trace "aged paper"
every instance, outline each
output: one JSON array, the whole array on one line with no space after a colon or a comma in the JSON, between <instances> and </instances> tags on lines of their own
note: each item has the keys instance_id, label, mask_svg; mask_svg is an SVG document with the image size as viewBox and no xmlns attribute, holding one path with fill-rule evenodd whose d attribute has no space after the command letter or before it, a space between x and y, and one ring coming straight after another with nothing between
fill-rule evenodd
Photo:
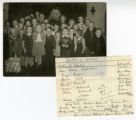
<instances>
[{"instance_id":1,"label":"aged paper","mask_svg":"<svg viewBox=\"0 0 136 120\"><path fill-rule=\"evenodd\" d=\"M56 66L57 88L57 106L58 116L82 116L103 115L120 115L133 114L133 103L132 82L132 73L131 69L132 65L131 57L129 56L118 57L120 56L116 57L95 57L73 58L56 58Z\"/></svg>"}]
</instances>

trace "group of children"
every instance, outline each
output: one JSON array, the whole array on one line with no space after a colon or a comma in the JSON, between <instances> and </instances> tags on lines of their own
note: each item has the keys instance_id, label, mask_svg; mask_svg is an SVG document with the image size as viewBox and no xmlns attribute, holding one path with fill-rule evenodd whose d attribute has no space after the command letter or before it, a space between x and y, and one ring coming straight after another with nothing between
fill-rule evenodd
<instances>
[{"instance_id":1,"label":"group of children","mask_svg":"<svg viewBox=\"0 0 136 120\"><path fill-rule=\"evenodd\" d=\"M39 66L44 62L42 58L44 55L47 63L47 67L48 67L52 66L54 61L55 57L74 57L95 56L105 56L106 54L106 46L104 38L102 34L102 32L101 28L95 28L94 26L94 22L89 19L88 17L84 18L82 17L84 16L79 16L77 20L71 18L71 19L67 20L67 18L63 15L60 16L59 20L53 20L45 18L44 14L38 12L37 11L35 15L32 14L19 19L20 20L13 20L11 24L10 25L8 20L4 29L5 30L7 35L8 35L9 51L9 57L20 57L22 62L22 65L26 67L29 65L29 66L33 66L35 63L38 67Z\"/></svg>"}]
</instances>

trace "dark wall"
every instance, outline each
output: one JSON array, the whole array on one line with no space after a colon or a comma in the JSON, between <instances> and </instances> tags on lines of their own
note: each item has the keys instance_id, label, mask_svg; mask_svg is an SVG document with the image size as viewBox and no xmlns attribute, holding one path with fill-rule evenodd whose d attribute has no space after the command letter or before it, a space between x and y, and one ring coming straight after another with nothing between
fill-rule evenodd
<instances>
[{"instance_id":1,"label":"dark wall","mask_svg":"<svg viewBox=\"0 0 136 120\"><path fill-rule=\"evenodd\" d=\"M56 7L60 9L61 13L65 15L69 18L72 17L76 17L80 15L86 16L87 12L86 14L87 7L87 3L9 3L9 19L13 20L14 19L19 19L20 17L24 17L26 15L30 15L28 14L35 13L37 11L42 12L47 17L48 17L52 9Z\"/></svg>"}]
</instances>

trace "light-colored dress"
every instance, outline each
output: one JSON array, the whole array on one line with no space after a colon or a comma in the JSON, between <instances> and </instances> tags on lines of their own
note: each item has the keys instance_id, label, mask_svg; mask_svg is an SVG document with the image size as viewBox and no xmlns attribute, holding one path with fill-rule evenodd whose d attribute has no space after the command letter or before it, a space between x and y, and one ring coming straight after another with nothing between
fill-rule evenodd
<instances>
[{"instance_id":1,"label":"light-colored dress","mask_svg":"<svg viewBox=\"0 0 136 120\"><path fill-rule=\"evenodd\" d=\"M33 37L33 53L32 51L33 55L34 56L41 56L45 54L44 44L45 42L45 33L35 33Z\"/></svg>"},{"instance_id":2,"label":"light-colored dress","mask_svg":"<svg viewBox=\"0 0 136 120\"><path fill-rule=\"evenodd\" d=\"M60 55L60 47L59 43L60 39L56 38L55 41L56 39L56 44L54 52L54 56L59 57Z\"/></svg>"}]
</instances>

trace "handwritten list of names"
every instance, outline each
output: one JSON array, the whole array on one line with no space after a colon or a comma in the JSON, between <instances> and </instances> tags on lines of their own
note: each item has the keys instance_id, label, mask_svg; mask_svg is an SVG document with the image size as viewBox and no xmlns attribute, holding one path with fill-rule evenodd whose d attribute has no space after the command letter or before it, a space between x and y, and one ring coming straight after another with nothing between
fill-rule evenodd
<instances>
[{"instance_id":1,"label":"handwritten list of names","mask_svg":"<svg viewBox=\"0 0 136 120\"><path fill-rule=\"evenodd\" d=\"M119 56L115 57L100 57L68 58L56 58L56 66L57 88L57 107L58 115L61 116L82 116L103 115L120 115L133 114L133 103L132 82L132 73L131 69L132 65L131 57L129 56L124 56L122 57Z\"/></svg>"}]
</instances>

